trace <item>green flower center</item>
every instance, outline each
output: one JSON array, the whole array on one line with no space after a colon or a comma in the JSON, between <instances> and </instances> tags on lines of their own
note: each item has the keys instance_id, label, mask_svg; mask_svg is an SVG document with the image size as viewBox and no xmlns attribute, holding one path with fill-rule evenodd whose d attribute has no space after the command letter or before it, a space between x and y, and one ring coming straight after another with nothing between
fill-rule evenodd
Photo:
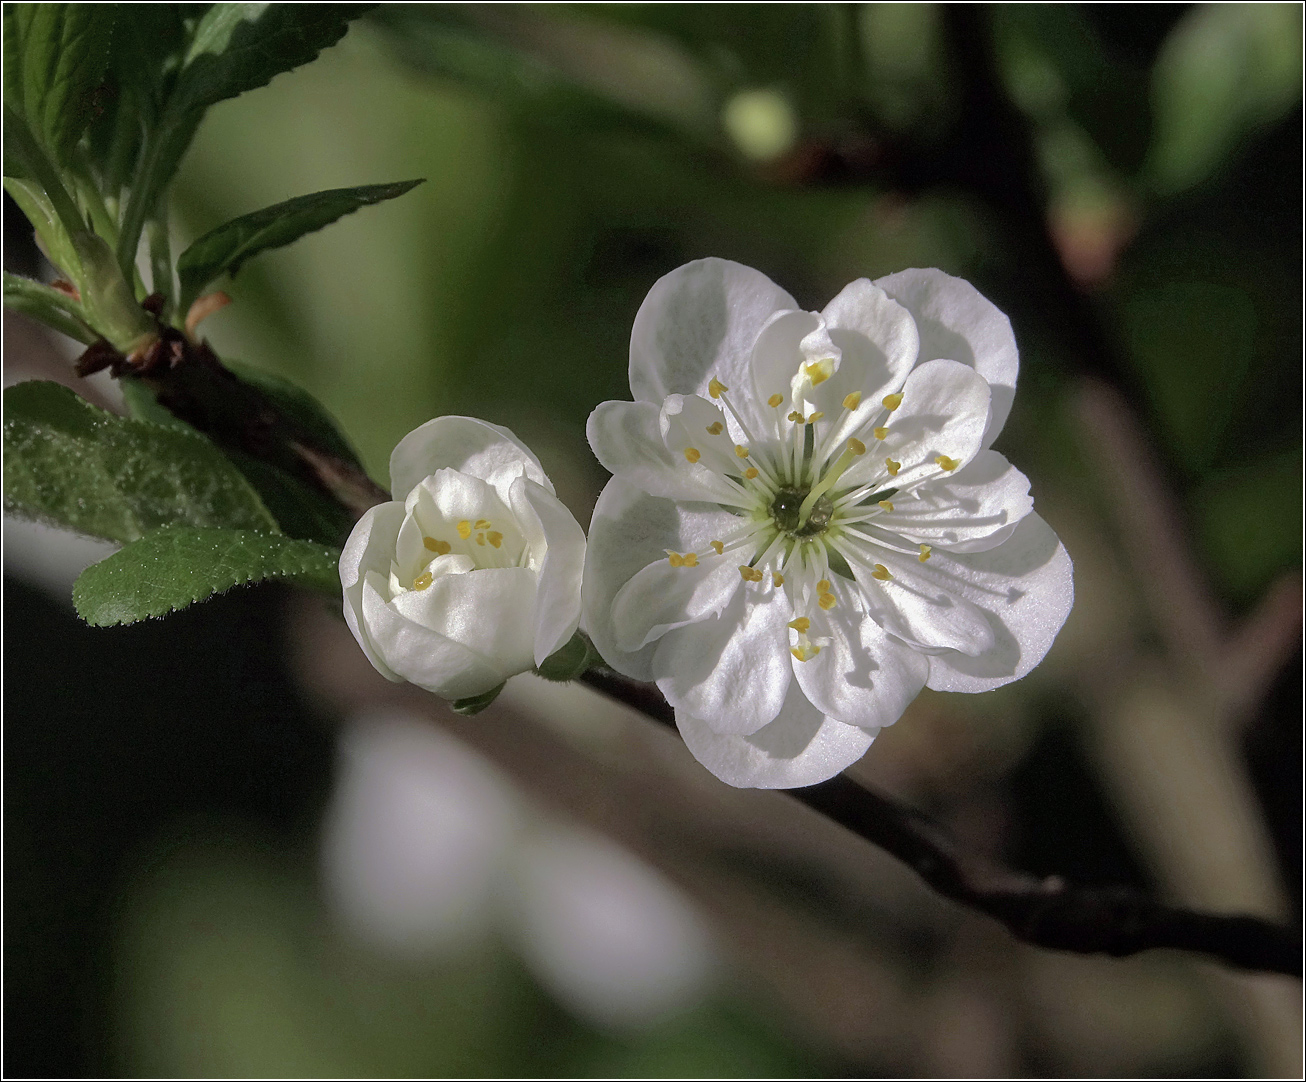
<instances>
[{"instance_id":1,"label":"green flower center","mask_svg":"<svg viewBox=\"0 0 1306 1082\"><path fill-rule=\"evenodd\" d=\"M834 503L828 496L823 494L817 498L805 523L799 526L801 506L811 490L788 486L777 490L769 509L772 519L779 530L796 538L812 538L824 532L834 512Z\"/></svg>"}]
</instances>

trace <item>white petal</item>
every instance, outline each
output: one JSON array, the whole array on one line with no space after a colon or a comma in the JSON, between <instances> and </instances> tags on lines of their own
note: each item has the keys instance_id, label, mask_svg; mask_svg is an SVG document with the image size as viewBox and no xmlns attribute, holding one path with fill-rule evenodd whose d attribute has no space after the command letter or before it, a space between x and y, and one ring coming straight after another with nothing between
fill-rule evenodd
<instances>
[{"instance_id":1,"label":"white petal","mask_svg":"<svg viewBox=\"0 0 1306 1082\"><path fill-rule=\"evenodd\" d=\"M656 281L637 313L632 330L630 352L630 386L636 400L660 404L671 393L706 395L709 381L713 376L736 392L735 403L750 424L764 417L746 390L752 386L750 364L752 348L759 332L773 312L798 307L791 296L759 272L732 261L710 258L688 263Z\"/></svg>"},{"instance_id":2,"label":"white petal","mask_svg":"<svg viewBox=\"0 0 1306 1082\"><path fill-rule=\"evenodd\" d=\"M632 653L671 630L719 614L742 585L737 559L713 556L700 556L697 566L690 567L673 567L665 554L635 574L618 592L613 602L612 619L619 648Z\"/></svg>"},{"instance_id":3,"label":"white petal","mask_svg":"<svg viewBox=\"0 0 1306 1082\"><path fill-rule=\"evenodd\" d=\"M791 382L804 360L800 343L819 325L820 319L815 313L793 310L774 313L758 335L751 354L751 397L759 403L766 403L775 393L783 396L783 402L775 407L767 406L767 417L762 429L769 435L781 432L778 423L794 406L791 395Z\"/></svg>"},{"instance_id":4,"label":"white petal","mask_svg":"<svg viewBox=\"0 0 1306 1082\"><path fill-rule=\"evenodd\" d=\"M986 691L1022 677L1042 660L1069 614L1073 601L1073 568L1068 554L1050 527L1034 512L1022 519L1011 537L999 547L982 552L943 556L950 564L951 588L984 611L995 635L995 646L984 655L974 658L951 652L931 656L928 686L936 690L966 692Z\"/></svg>"},{"instance_id":5,"label":"white petal","mask_svg":"<svg viewBox=\"0 0 1306 1082\"><path fill-rule=\"evenodd\" d=\"M738 590L728 606L719 615L665 634L652 662L660 690L673 706L703 720L717 733L752 734L777 716L791 683L786 623L793 615L784 591L760 587Z\"/></svg>"},{"instance_id":6,"label":"white petal","mask_svg":"<svg viewBox=\"0 0 1306 1082\"><path fill-rule=\"evenodd\" d=\"M975 657L991 649L996 641L987 614L963 596L950 573L951 554L941 553L921 565L916 552L904 552L889 547L856 545L857 558L849 557L849 564L863 592L868 613L881 626L910 644L929 652L947 649ZM888 581L875 578L873 564L879 562L892 574Z\"/></svg>"},{"instance_id":7,"label":"white petal","mask_svg":"<svg viewBox=\"0 0 1306 1082\"><path fill-rule=\"evenodd\" d=\"M876 399L901 387L917 358L920 340L915 323L908 311L868 279L860 279L848 285L826 306L823 315L830 329L830 337L843 352L843 367L856 358L860 383L849 390L860 390L865 398Z\"/></svg>"},{"instance_id":8,"label":"white petal","mask_svg":"<svg viewBox=\"0 0 1306 1082\"><path fill-rule=\"evenodd\" d=\"M568 642L578 626L581 612L581 585L585 556L585 535L568 509L551 493L532 481L521 477L514 483L510 494L514 510L523 526L539 526L544 556L537 569L538 585L534 626L534 658L537 666Z\"/></svg>"},{"instance_id":9,"label":"white petal","mask_svg":"<svg viewBox=\"0 0 1306 1082\"><path fill-rule=\"evenodd\" d=\"M945 473L935 461L942 455L966 465L979 451L989 412L989 387L970 367L948 360L935 360L915 367L902 388L902 403L885 424L889 431L883 441L875 440L872 433L863 431L862 437L869 451L844 474L840 487L856 486L882 473L886 456L903 463L892 483L901 488L925 477L937 477Z\"/></svg>"},{"instance_id":10,"label":"white petal","mask_svg":"<svg viewBox=\"0 0 1306 1082\"><path fill-rule=\"evenodd\" d=\"M390 463L391 488L395 499L403 500L417 483L442 468L452 468L492 484L506 504L509 485L514 478L523 474L551 492L553 488L534 454L506 428L468 417L444 416L427 422L405 436L392 452Z\"/></svg>"},{"instance_id":11,"label":"white petal","mask_svg":"<svg viewBox=\"0 0 1306 1082\"><path fill-rule=\"evenodd\" d=\"M370 572L364 583L362 598L362 616L377 650L397 676L444 698L455 699L481 694L494 688L506 678L507 673L488 659L437 632L407 619L386 602L380 590L384 584L378 573Z\"/></svg>"},{"instance_id":12,"label":"white petal","mask_svg":"<svg viewBox=\"0 0 1306 1082\"><path fill-rule=\"evenodd\" d=\"M619 672L636 679L651 681L655 678L651 666L656 644L632 652L619 648L612 613L614 597L637 572L657 560L666 561L666 548L679 552L704 551L710 539L723 539L741 522L736 516L720 511L696 511L664 499L653 497L616 477L603 489L591 518L582 591L584 627L605 662Z\"/></svg>"},{"instance_id":13,"label":"white petal","mask_svg":"<svg viewBox=\"0 0 1306 1082\"><path fill-rule=\"evenodd\" d=\"M393 683L402 680L385 662L380 652L373 644L362 617L362 604L364 580L369 571L386 577L395 547L395 540L405 518L404 505L400 502L389 502L369 508L354 527L341 553L339 568L343 592L343 612L350 630L374 668Z\"/></svg>"},{"instance_id":14,"label":"white petal","mask_svg":"<svg viewBox=\"0 0 1306 1082\"><path fill-rule=\"evenodd\" d=\"M782 712L771 723L749 736L718 734L704 721L682 711L676 711L677 726L693 756L721 781L740 788L790 788L817 784L834 776L863 756L879 730L862 729L826 718L807 700L796 681L790 687Z\"/></svg>"},{"instance_id":15,"label":"white petal","mask_svg":"<svg viewBox=\"0 0 1306 1082\"><path fill-rule=\"evenodd\" d=\"M969 283L934 269L909 269L877 280L876 284L911 312L920 335L920 364L941 357L970 364L990 384L993 393L991 414L982 445L988 448L1000 432L1011 409L1018 372L1018 351L1009 319Z\"/></svg>"},{"instance_id":16,"label":"white petal","mask_svg":"<svg viewBox=\"0 0 1306 1082\"><path fill-rule=\"evenodd\" d=\"M1032 511L1033 501L1029 493L1029 480L998 452L986 450L981 452L965 467L922 485L907 497L893 499L895 510L873 519L876 527L901 536L918 545L922 543L956 552L979 551L994 547L1009 538L1019 521Z\"/></svg>"},{"instance_id":17,"label":"white petal","mask_svg":"<svg viewBox=\"0 0 1306 1082\"><path fill-rule=\"evenodd\" d=\"M690 463L683 455L683 446L675 451L669 450L662 431L662 404L610 401L601 404L592 412L587 424L587 438L599 462L614 475L652 495L668 499L735 504L741 503L738 490L702 463ZM704 430L698 443L705 443L712 438Z\"/></svg>"},{"instance_id":18,"label":"white petal","mask_svg":"<svg viewBox=\"0 0 1306 1082\"><path fill-rule=\"evenodd\" d=\"M846 580L836 580L832 587L840 603L827 614L818 609L812 613L810 637L829 640L817 654L804 662L792 659L794 674L807 697L824 715L849 725L878 730L895 722L923 688L930 669L927 658L888 636L874 621L860 613L853 597L854 589Z\"/></svg>"}]
</instances>

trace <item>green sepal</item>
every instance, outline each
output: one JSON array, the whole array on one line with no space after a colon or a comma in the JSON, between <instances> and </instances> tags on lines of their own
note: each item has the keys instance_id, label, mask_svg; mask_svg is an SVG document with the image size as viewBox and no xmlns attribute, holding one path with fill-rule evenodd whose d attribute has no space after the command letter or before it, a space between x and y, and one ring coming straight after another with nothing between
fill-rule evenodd
<instances>
[{"instance_id":1,"label":"green sepal","mask_svg":"<svg viewBox=\"0 0 1306 1082\"><path fill-rule=\"evenodd\" d=\"M489 691L478 695L456 700L450 702L450 708L453 712L462 716L471 716L478 713L490 705L498 696L506 685L506 681Z\"/></svg>"},{"instance_id":2,"label":"green sepal","mask_svg":"<svg viewBox=\"0 0 1306 1082\"><path fill-rule=\"evenodd\" d=\"M586 636L578 630L563 647L547 658L536 669L537 674L550 681L564 682L577 679L601 659Z\"/></svg>"}]
</instances>

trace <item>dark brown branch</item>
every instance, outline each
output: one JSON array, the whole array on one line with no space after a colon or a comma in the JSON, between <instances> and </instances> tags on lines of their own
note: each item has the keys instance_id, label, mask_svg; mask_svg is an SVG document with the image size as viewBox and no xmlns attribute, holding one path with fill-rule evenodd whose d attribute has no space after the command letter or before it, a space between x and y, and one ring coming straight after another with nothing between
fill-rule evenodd
<instances>
[{"instance_id":1,"label":"dark brown branch","mask_svg":"<svg viewBox=\"0 0 1306 1082\"><path fill-rule=\"evenodd\" d=\"M1159 948L1181 949L1205 955L1236 967L1301 977L1302 973L1302 939L1300 931L1251 916L1205 914L1159 903L1123 887L1074 887L1055 877L1042 879L968 859L939 825L915 810L840 775L817 785L787 791L789 796L831 819L907 864L936 892L1000 921L1017 939L1044 947L1078 953L1124 956ZM581 681L664 724L674 727L674 713L655 687L603 670L591 670Z\"/></svg>"}]
</instances>

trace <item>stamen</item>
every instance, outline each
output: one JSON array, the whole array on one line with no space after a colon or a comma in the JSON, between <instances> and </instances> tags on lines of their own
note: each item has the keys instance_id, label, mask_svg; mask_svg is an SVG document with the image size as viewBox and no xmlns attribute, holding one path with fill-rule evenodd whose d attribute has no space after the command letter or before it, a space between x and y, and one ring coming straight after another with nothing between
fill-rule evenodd
<instances>
[{"instance_id":1,"label":"stamen","mask_svg":"<svg viewBox=\"0 0 1306 1082\"><path fill-rule=\"evenodd\" d=\"M472 530L472 526L470 520L462 520L456 525L456 530L460 537L465 540L470 537Z\"/></svg>"},{"instance_id":2,"label":"stamen","mask_svg":"<svg viewBox=\"0 0 1306 1082\"><path fill-rule=\"evenodd\" d=\"M872 577L880 581L887 581L893 577L884 565L876 563L872 573Z\"/></svg>"},{"instance_id":3,"label":"stamen","mask_svg":"<svg viewBox=\"0 0 1306 1082\"><path fill-rule=\"evenodd\" d=\"M745 565L739 565L739 569L743 580L747 582L761 582L764 577L763 573L758 569Z\"/></svg>"},{"instance_id":4,"label":"stamen","mask_svg":"<svg viewBox=\"0 0 1306 1082\"><path fill-rule=\"evenodd\" d=\"M809 618L805 617L800 617L790 622L786 625L802 634L804 634L811 628L811 622Z\"/></svg>"},{"instance_id":5,"label":"stamen","mask_svg":"<svg viewBox=\"0 0 1306 1082\"><path fill-rule=\"evenodd\" d=\"M901 463L890 458L886 458L885 462L888 473L891 477L896 476L901 468Z\"/></svg>"},{"instance_id":6,"label":"stamen","mask_svg":"<svg viewBox=\"0 0 1306 1082\"><path fill-rule=\"evenodd\" d=\"M483 547L486 544L485 535L483 532L478 532L475 540L478 545Z\"/></svg>"},{"instance_id":7,"label":"stamen","mask_svg":"<svg viewBox=\"0 0 1306 1082\"><path fill-rule=\"evenodd\" d=\"M757 468L753 467L749 467L745 472L744 475L747 479L752 480L759 476L759 472Z\"/></svg>"},{"instance_id":8,"label":"stamen","mask_svg":"<svg viewBox=\"0 0 1306 1082\"><path fill-rule=\"evenodd\" d=\"M724 550L724 543L719 540L713 540L708 543L718 555L722 554Z\"/></svg>"},{"instance_id":9,"label":"stamen","mask_svg":"<svg viewBox=\"0 0 1306 1082\"><path fill-rule=\"evenodd\" d=\"M776 588L782 587L785 580L783 575L779 573L773 573L773 583Z\"/></svg>"},{"instance_id":10,"label":"stamen","mask_svg":"<svg viewBox=\"0 0 1306 1082\"><path fill-rule=\"evenodd\" d=\"M714 377L710 379L708 388L709 394L714 400L720 398L721 394L730 389Z\"/></svg>"},{"instance_id":11,"label":"stamen","mask_svg":"<svg viewBox=\"0 0 1306 1082\"><path fill-rule=\"evenodd\" d=\"M959 460L954 459L944 455L938 455L934 460L944 471L950 472L956 469L960 464Z\"/></svg>"},{"instance_id":12,"label":"stamen","mask_svg":"<svg viewBox=\"0 0 1306 1082\"><path fill-rule=\"evenodd\" d=\"M724 429L723 422L717 421L706 427L707 433L714 436L722 433Z\"/></svg>"},{"instance_id":13,"label":"stamen","mask_svg":"<svg viewBox=\"0 0 1306 1082\"><path fill-rule=\"evenodd\" d=\"M811 425L822 419L824 415L823 411L815 411L806 420L807 425Z\"/></svg>"},{"instance_id":14,"label":"stamen","mask_svg":"<svg viewBox=\"0 0 1306 1082\"><path fill-rule=\"evenodd\" d=\"M668 560L671 567L683 567L685 564L684 557L677 553L671 550L665 550L668 555Z\"/></svg>"},{"instance_id":15,"label":"stamen","mask_svg":"<svg viewBox=\"0 0 1306 1082\"><path fill-rule=\"evenodd\" d=\"M784 395L777 393L769 397L768 401L768 405L773 408L779 407L784 402Z\"/></svg>"},{"instance_id":16,"label":"stamen","mask_svg":"<svg viewBox=\"0 0 1306 1082\"><path fill-rule=\"evenodd\" d=\"M887 512L894 512L894 506L891 501L886 499L884 500L878 501L878 506Z\"/></svg>"},{"instance_id":17,"label":"stamen","mask_svg":"<svg viewBox=\"0 0 1306 1082\"><path fill-rule=\"evenodd\" d=\"M438 555L448 554L451 550L451 546L448 542L428 537L423 537L423 544L426 549Z\"/></svg>"},{"instance_id":18,"label":"stamen","mask_svg":"<svg viewBox=\"0 0 1306 1082\"><path fill-rule=\"evenodd\" d=\"M828 611L837 606L837 597L832 593L826 592L819 595L818 600L818 604L823 610Z\"/></svg>"},{"instance_id":19,"label":"stamen","mask_svg":"<svg viewBox=\"0 0 1306 1082\"><path fill-rule=\"evenodd\" d=\"M852 392L844 398L842 404L844 408L850 411L857 409L860 404L862 396L860 392Z\"/></svg>"},{"instance_id":20,"label":"stamen","mask_svg":"<svg viewBox=\"0 0 1306 1082\"><path fill-rule=\"evenodd\" d=\"M878 427L873 430L874 439L882 441L887 438L889 431L888 427Z\"/></svg>"},{"instance_id":21,"label":"stamen","mask_svg":"<svg viewBox=\"0 0 1306 1082\"><path fill-rule=\"evenodd\" d=\"M683 555L683 566L692 568L698 566L698 559L697 554L693 552L690 552Z\"/></svg>"},{"instance_id":22,"label":"stamen","mask_svg":"<svg viewBox=\"0 0 1306 1082\"><path fill-rule=\"evenodd\" d=\"M929 559L932 553L932 546L925 544L920 544L920 553L918 557L919 562L924 563Z\"/></svg>"},{"instance_id":23,"label":"stamen","mask_svg":"<svg viewBox=\"0 0 1306 1082\"><path fill-rule=\"evenodd\" d=\"M489 531L486 535L490 545L497 549L501 547L503 540L503 533L496 531Z\"/></svg>"},{"instance_id":24,"label":"stamen","mask_svg":"<svg viewBox=\"0 0 1306 1082\"><path fill-rule=\"evenodd\" d=\"M817 585L818 593L824 593L829 592L832 584L829 579L821 579Z\"/></svg>"},{"instance_id":25,"label":"stamen","mask_svg":"<svg viewBox=\"0 0 1306 1082\"><path fill-rule=\"evenodd\" d=\"M787 416L788 420L796 424L800 424L803 423L804 419L803 415L799 412L795 410L790 412Z\"/></svg>"},{"instance_id":26,"label":"stamen","mask_svg":"<svg viewBox=\"0 0 1306 1082\"><path fill-rule=\"evenodd\" d=\"M804 370L814 387L828 380L832 376L834 369L834 358L825 358L821 360L804 364Z\"/></svg>"},{"instance_id":27,"label":"stamen","mask_svg":"<svg viewBox=\"0 0 1306 1082\"><path fill-rule=\"evenodd\" d=\"M749 450L747 447L740 445L735 445L735 453L738 458L745 459L749 457Z\"/></svg>"},{"instance_id":28,"label":"stamen","mask_svg":"<svg viewBox=\"0 0 1306 1082\"><path fill-rule=\"evenodd\" d=\"M901 404L904 397L902 393L894 393L883 398L882 403L890 412L895 411Z\"/></svg>"},{"instance_id":29,"label":"stamen","mask_svg":"<svg viewBox=\"0 0 1306 1082\"><path fill-rule=\"evenodd\" d=\"M805 662L816 656L820 651L820 645L810 644L791 648L790 652L799 662Z\"/></svg>"},{"instance_id":30,"label":"stamen","mask_svg":"<svg viewBox=\"0 0 1306 1082\"><path fill-rule=\"evenodd\" d=\"M414 580L413 585L413 589L419 591L426 589L433 583L433 574L428 570L418 575Z\"/></svg>"},{"instance_id":31,"label":"stamen","mask_svg":"<svg viewBox=\"0 0 1306 1082\"><path fill-rule=\"evenodd\" d=\"M688 462L692 464L698 462L701 457L701 453L697 448L691 447L687 447L684 451L684 456Z\"/></svg>"},{"instance_id":32,"label":"stamen","mask_svg":"<svg viewBox=\"0 0 1306 1082\"><path fill-rule=\"evenodd\" d=\"M847 447L816 486L811 489L799 508L798 525L800 529L805 526L817 501L832 487L849 467L855 457L865 453L865 445L855 439L850 439Z\"/></svg>"},{"instance_id":33,"label":"stamen","mask_svg":"<svg viewBox=\"0 0 1306 1082\"><path fill-rule=\"evenodd\" d=\"M479 530L488 529L492 524L489 520L483 519L478 519L475 523L475 528Z\"/></svg>"},{"instance_id":34,"label":"stamen","mask_svg":"<svg viewBox=\"0 0 1306 1082\"><path fill-rule=\"evenodd\" d=\"M859 456L865 454L866 450L865 444L853 436L848 440L847 449L853 452L854 455Z\"/></svg>"}]
</instances>

